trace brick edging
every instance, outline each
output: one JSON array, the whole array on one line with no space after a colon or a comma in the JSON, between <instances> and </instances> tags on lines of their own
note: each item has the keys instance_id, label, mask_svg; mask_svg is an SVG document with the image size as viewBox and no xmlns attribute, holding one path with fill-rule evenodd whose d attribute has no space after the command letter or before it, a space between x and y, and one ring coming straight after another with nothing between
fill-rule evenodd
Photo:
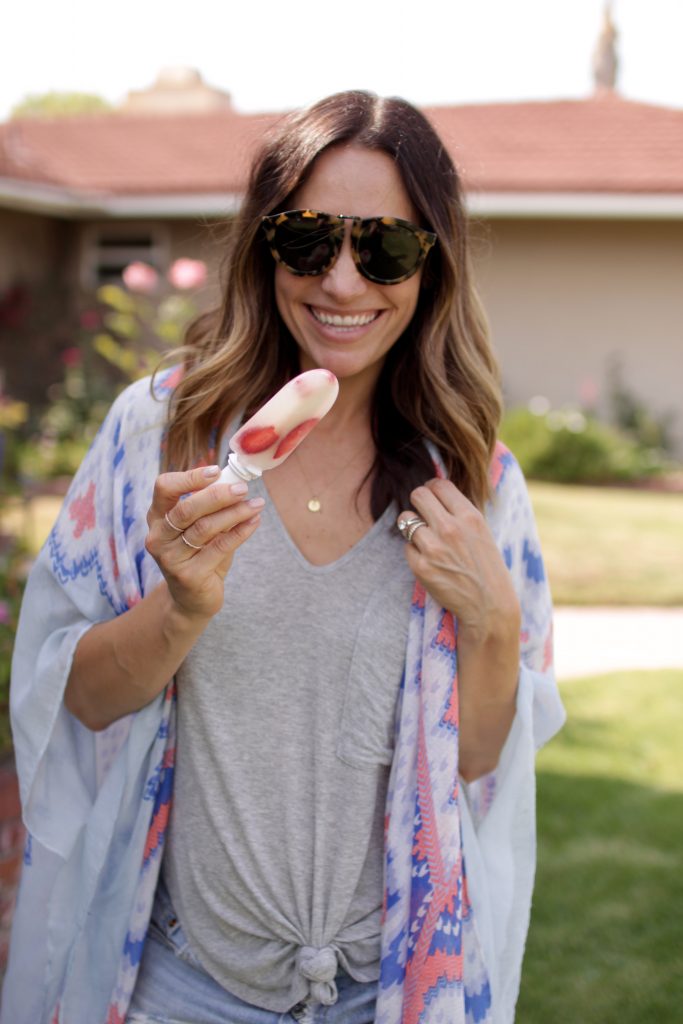
<instances>
[{"instance_id":1,"label":"brick edging","mask_svg":"<svg viewBox=\"0 0 683 1024\"><path fill-rule=\"evenodd\" d=\"M13 756L9 755L0 761L0 977L6 966L12 918L24 851L25 830L21 820L21 810L17 778Z\"/></svg>"}]
</instances>

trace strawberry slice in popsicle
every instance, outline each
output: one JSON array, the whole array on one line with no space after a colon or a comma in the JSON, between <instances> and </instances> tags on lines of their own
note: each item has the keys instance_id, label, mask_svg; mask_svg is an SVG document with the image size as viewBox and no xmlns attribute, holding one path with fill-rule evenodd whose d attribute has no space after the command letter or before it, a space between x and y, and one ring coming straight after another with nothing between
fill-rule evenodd
<instances>
[{"instance_id":1,"label":"strawberry slice in popsicle","mask_svg":"<svg viewBox=\"0 0 683 1024\"><path fill-rule=\"evenodd\" d=\"M324 369L314 369L305 372L292 379L234 434L230 440L232 450L228 466L222 471L221 480L229 482L252 479L260 475L263 471L277 466L293 451L309 432L330 409L337 397L339 385L335 375Z\"/></svg>"}]
</instances>

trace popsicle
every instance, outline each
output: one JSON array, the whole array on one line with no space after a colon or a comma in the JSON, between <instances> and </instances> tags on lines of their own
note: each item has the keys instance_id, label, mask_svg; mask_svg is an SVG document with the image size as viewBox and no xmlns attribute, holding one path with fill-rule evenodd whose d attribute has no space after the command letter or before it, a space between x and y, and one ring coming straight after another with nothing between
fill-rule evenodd
<instances>
[{"instance_id":1,"label":"popsicle","mask_svg":"<svg viewBox=\"0 0 683 1024\"><path fill-rule=\"evenodd\" d=\"M271 469L283 462L334 404L339 390L338 382L333 373L324 369L313 369L300 374L288 382L230 438L231 451L227 466L221 471L220 482L233 483L257 478L266 470Z\"/></svg>"}]
</instances>

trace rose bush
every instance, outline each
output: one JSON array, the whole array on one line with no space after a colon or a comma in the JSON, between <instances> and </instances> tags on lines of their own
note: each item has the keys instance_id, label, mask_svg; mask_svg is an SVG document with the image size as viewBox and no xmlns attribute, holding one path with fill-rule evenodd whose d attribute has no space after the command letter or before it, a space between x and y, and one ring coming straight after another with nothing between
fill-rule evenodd
<instances>
[{"instance_id":1,"label":"rose bush","mask_svg":"<svg viewBox=\"0 0 683 1024\"><path fill-rule=\"evenodd\" d=\"M84 308L79 316L80 332L73 343L61 349L62 379L48 388L48 404L41 412L0 393L0 495L23 489L24 496L49 487L46 481L55 477L69 477L75 472L115 396L129 383L153 371L165 355L182 342L187 322L199 312L195 294L207 281L207 267L202 261L182 258L173 263L164 277L148 264L138 262L128 265L122 273L122 285L106 284L97 291L98 305ZM24 550L17 539L0 533L0 754L12 748L8 717L8 695L11 655L22 593L32 554Z\"/></svg>"},{"instance_id":2,"label":"rose bush","mask_svg":"<svg viewBox=\"0 0 683 1024\"><path fill-rule=\"evenodd\" d=\"M97 291L97 297L103 308L102 325L104 329L97 332L91 342L93 349L123 374L128 382L152 372L169 349L181 344L187 323L198 313L197 303L190 293L203 287L207 279L207 267L203 261L180 257L172 263L164 278L150 265L138 261L128 265L122 273L124 287L111 284L103 286Z\"/></svg>"}]
</instances>

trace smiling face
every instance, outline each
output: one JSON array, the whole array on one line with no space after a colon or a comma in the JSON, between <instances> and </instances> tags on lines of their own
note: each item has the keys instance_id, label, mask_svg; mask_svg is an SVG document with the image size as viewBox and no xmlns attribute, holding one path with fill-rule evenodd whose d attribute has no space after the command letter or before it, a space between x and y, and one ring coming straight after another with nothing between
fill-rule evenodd
<instances>
[{"instance_id":1,"label":"smiling face","mask_svg":"<svg viewBox=\"0 0 683 1024\"><path fill-rule=\"evenodd\" d=\"M341 380L362 376L370 382L377 378L387 353L409 324L415 312L420 290L421 270L399 285L380 285L366 279L358 272L352 256L349 221L340 255L331 269L319 276L296 276L278 264L275 269L275 297L279 313L299 347L301 370L322 367L332 371ZM351 145L339 145L325 151L317 158L309 178L293 196L290 207L363 217L392 216L418 224L419 217L410 200L394 162L386 153Z\"/></svg>"}]
</instances>

